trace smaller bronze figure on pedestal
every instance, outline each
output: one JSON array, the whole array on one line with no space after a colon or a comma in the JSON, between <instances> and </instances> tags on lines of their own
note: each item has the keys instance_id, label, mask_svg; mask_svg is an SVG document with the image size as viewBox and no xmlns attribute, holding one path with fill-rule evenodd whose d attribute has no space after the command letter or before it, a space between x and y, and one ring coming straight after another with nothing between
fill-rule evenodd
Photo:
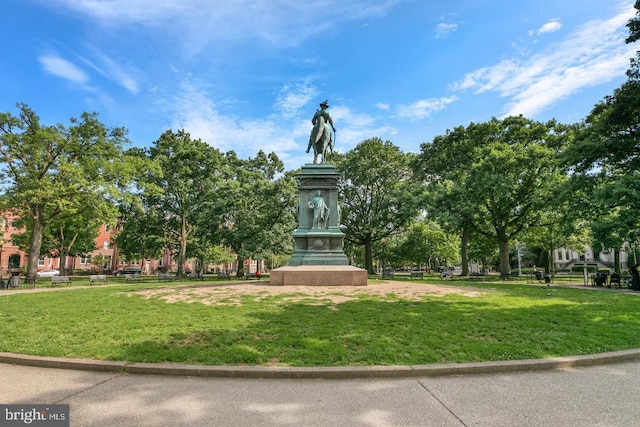
<instances>
[{"instance_id":1,"label":"smaller bronze figure on pedestal","mask_svg":"<svg viewBox=\"0 0 640 427\"><path fill-rule=\"evenodd\" d=\"M322 159L321 163L325 163L325 159L328 149L333 150L333 143L334 143L329 126L330 125L334 133L336 132L332 119L327 110L329 107L328 100L324 100L320 105L320 109L316 111L312 119L313 128L310 137L308 147L306 151L308 153L313 146L314 152L314 157L313 164L317 163L318 156L322 154Z\"/></svg>"},{"instance_id":2,"label":"smaller bronze figure on pedestal","mask_svg":"<svg viewBox=\"0 0 640 427\"><path fill-rule=\"evenodd\" d=\"M313 218L312 229L327 229L330 210L326 203L321 195L321 191L319 189L316 194L308 204L309 208L313 210Z\"/></svg>"}]
</instances>

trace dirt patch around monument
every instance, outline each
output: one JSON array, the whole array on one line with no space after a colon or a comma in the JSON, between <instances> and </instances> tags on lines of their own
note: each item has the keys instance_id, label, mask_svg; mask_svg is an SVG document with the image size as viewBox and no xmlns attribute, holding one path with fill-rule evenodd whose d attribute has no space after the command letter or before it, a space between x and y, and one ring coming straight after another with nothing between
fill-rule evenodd
<instances>
[{"instance_id":1,"label":"dirt patch around monument","mask_svg":"<svg viewBox=\"0 0 640 427\"><path fill-rule=\"evenodd\" d=\"M201 285L172 288L160 288L127 293L131 296L137 295L147 299L158 298L169 303L181 302L186 303L201 303L207 305L240 305L249 296L254 302L276 297L281 301L290 302L302 302L310 304L324 304L328 302L338 304L359 299L365 297L375 297L384 299L388 301L401 300L420 300L424 297L441 297L451 295L456 295L468 297L477 297L488 291L470 287L461 287L449 285L414 283L395 281L386 281L368 285L364 287L342 286L270 286L266 283L252 284L237 284L205 286Z\"/></svg>"}]
</instances>

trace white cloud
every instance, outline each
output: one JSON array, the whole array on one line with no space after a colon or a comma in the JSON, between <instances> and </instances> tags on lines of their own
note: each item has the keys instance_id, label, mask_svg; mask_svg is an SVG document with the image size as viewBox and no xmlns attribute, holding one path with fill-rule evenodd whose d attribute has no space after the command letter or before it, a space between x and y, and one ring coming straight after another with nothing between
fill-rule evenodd
<instances>
[{"instance_id":1,"label":"white cloud","mask_svg":"<svg viewBox=\"0 0 640 427\"><path fill-rule=\"evenodd\" d=\"M266 152L276 151L279 156L297 146L292 134L285 129L278 128L276 123L266 117L262 119L242 119L229 115L222 114L217 108L215 103L199 85L188 81L183 81L179 96L172 105L175 110L172 112L173 118L169 127L175 130L182 129L190 133L193 138L201 139L224 152L232 150L242 157L254 156L261 149Z\"/></svg>"},{"instance_id":2,"label":"white cloud","mask_svg":"<svg viewBox=\"0 0 640 427\"><path fill-rule=\"evenodd\" d=\"M379 119L369 115L356 112L349 107L344 105L340 105L331 110L331 115L337 128L336 139L336 151L345 152L364 140L374 137L380 137L385 138L396 133L395 129L388 125L379 123Z\"/></svg>"},{"instance_id":3,"label":"white cloud","mask_svg":"<svg viewBox=\"0 0 640 427\"><path fill-rule=\"evenodd\" d=\"M288 83L282 86L277 95L276 102L276 108L284 119L291 119L297 115L299 110L317 96L317 89L312 85L310 80L306 80L302 82L292 83Z\"/></svg>"},{"instance_id":4,"label":"white cloud","mask_svg":"<svg viewBox=\"0 0 640 427\"><path fill-rule=\"evenodd\" d=\"M561 23L556 20L551 20L538 29L537 32L539 34L556 32L562 28L562 23Z\"/></svg>"},{"instance_id":5,"label":"white cloud","mask_svg":"<svg viewBox=\"0 0 640 427\"><path fill-rule=\"evenodd\" d=\"M456 96L427 99L420 100L408 105L401 105L397 107L397 115L400 117L412 120L420 120L428 117L433 113L444 109L450 104L456 100Z\"/></svg>"},{"instance_id":6,"label":"white cloud","mask_svg":"<svg viewBox=\"0 0 640 427\"><path fill-rule=\"evenodd\" d=\"M97 50L93 50L94 54L98 62L90 60L85 57L79 57L81 62L87 67L95 71L107 79L112 81L134 94L139 93L139 86L137 80L133 76L133 71L126 71L123 67L107 56ZM55 54L39 56L39 60L46 72L70 81L78 85L81 89L97 93L98 89L88 85L91 79L89 75L77 65L72 62L62 58Z\"/></svg>"},{"instance_id":7,"label":"white cloud","mask_svg":"<svg viewBox=\"0 0 640 427\"><path fill-rule=\"evenodd\" d=\"M626 29L625 25L635 14L635 8L629 6L610 19L591 21L578 28L561 41L551 45L523 60L515 59L504 59L495 65L479 69L467 74L463 79L453 85L453 90L474 90L475 93L496 92L502 97L509 98L506 115L517 115L534 116L555 103L584 88L601 84L624 74L637 47L625 45Z\"/></svg>"},{"instance_id":8,"label":"white cloud","mask_svg":"<svg viewBox=\"0 0 640 427\"><path fill-rule=\"evenodd\" d=\"M287 0L254 0L250 2L241 2L234 0L218 0L203 7L202 0L40 0L43 4L73 10L98 20L101 24L114 26L135 24L155 27L174 32L193 47L203 46L210 42L218 40L251 40L260 39L275 44L296 45L313 35L321 33L339 23L355 21L383 16L401 0L354 0L346 2L342 0L309 0L305 2L299 2Z\"/></svg>"},{"instance_id":9,"label":"white cloud","mask_svg":"<svg viewBox=\"0 0 640 427\"><path fill-rule=\"evenodd\" d=\"M375 107L381 110L386 111L390 110L391 106L389 104L385 103L377 103L376 102Z\"/></svg>"},{"instance_id":10,"label":"white cloud","mask_svg":"<svg viewBox=\"0 0 640 427\"><path fill-rule=\"evenodd\" d=\"M123 87L131 93L136 95L139 91L139 84L137 80L134 76L135 71L128 70L120 64L108 56L101 52L94 50L95 54L100 62L100 66L93 66L95 70L99 72L104 77Z\"/></svg>"},{"instance_id":11,"label":"white cloud","mask_svg":"<svg viewBox=\"0 0 640 427\"><path fill-rule=\"evenodd\" d=\"M44 55L38 58L40 62L43 66L46 72L65 79L77 84L83 85L89 82L89 76L77 66L74 64L57 56L51 55Z\"/></svg>"},{"instance_id":12,"label":"white cloud","mask_svg":"<svg viewBox=\"0 0 640 427\"><path fill-rule=\"evenodd\" d=\"M164 104L172 110L167 113L171 118L165 127L176 130L183 129L193 137L204 141L224 152L234 150L241 158L252 157L261 149L266 152L275 152L286 164L288 169L297 167L313 159L305 152L312 127L310 122L311 112L304 117L292 112L304 102L310 101L307 94L315 90L307 83L293 84L277 94L275 105L279 110L277 117L266 112L263 116L246 119L227 113L224 102L216 102L207 92L206 85L193 80L187 75L180 85L179 95L170 102ZM329 110L336 127L336 151L346 152L365 139L376 137L389 138L397 132L394 128L381 122L379 118L357 112L345 105L333 105ZM290 120L284 120L283 111L289 111ZM282 104L290 108L279 108Z\"/></svg>"},{"instance_id":13,"label":"white cloud","mask_svg":"<svg viewBox=\"0 0 640 427\"><path fill-rule=\"evenodd\" d=\"M442 23L438 23L435 30L436 38L439 39L447 37L448 35L457 30L459 24L455 23L445 22L440 22Z\"/></svg>"}]
</instances>

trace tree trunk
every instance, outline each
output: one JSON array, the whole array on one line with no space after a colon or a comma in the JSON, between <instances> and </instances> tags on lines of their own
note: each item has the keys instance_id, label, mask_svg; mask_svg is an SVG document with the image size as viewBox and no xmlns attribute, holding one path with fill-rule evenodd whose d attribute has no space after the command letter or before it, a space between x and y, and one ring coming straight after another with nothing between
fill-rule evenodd
<instances>
[{"instance_id":1,"label":"tree trunk","mask_svg":"<svg viewBox=\"0 0 640 427\"><path fill-rule=\"evenodd\" d=\"M369 240L364 243L365 254L365 267L367 270L369 275L370 274L374 274L375 272L373 268L372 251L372 244L370 240ZM382 261L385 262L385 260ZM384 269L384 264L383 267Z\"/></svg>"},{"instance_id":2,"label":"tree trunk","mask_svg":"<svg viewBox=\"0 0 640 427\"><path fill-rule=\"evenodd\" d=\"M621 274L620 261L620 250L619 248L615 248L614 251L614 270L617 274Z\"/></svg>"},{"instance_id":3,"label":"tree trunk","mask_svg":"<svg viewBox=\"0 0 640 427\"><path fill-rule=\"evenodd\" d=\"M239 255L237 257L237 263L238 267L237 268L237 272L236 277L241 278L242 276L243 278L245 274L244 267L244 258Z\"/></svg>"},{"instance_id":4,"label":"tree trunk","mask_svg":"<svg viewBox=\"0 0 640 427\"><path fill-rule=\"evenodd\" d=\"M510 267L509 248L509 239L505 236L500 236L499 239L499 248L500 270L500 278L503 279L509 278L511 269Z\"/></svg>"},{"instance_id":5,"label":"tree trunk","mask_svg":"<svg viewBox=\"0 0 640 427\"><path fill-rule=\"evenodd\" d=\"M64 275L62 276L68 275L67 272L66 260L69 254L69 251L62 248L61 247L58 251L59 255L59 263L60 275Z\"/></svg>"},{"instance_id":6,"label":"tree trunk","mask_svg":"<svg viewBox=\"0 0 640 427\"><path fill-rule=\"evenodd\" d=\"M468 227L464 226L461 242L461 268L462 266L461 276L469 276L469 270L468 247Z\"/></svg>"},{"instance_id":7,"label":"tree trunk","mask_svg":"<svg viewBox=\"0 0 640 427\"><path fill-rule=\"evenodd\" d=\"M36 284L37 270L39 260L44 228L42 214L42 207L36 207L33 212L33 221L30 239L29 243L28 264L27 274L25 282L28 284Z\"/></svg>"},{"instance_id":8,"label":"tree trunk","mask_svg":"<svg viewBox=\"0 0 640 427\"><path fill-rule=\"evenodd\" d=\"M177 277L184 277L186 258L186 251L188 235L187 231L186 220L184 215L181 220L181 225L179 245L178 262L178 266Z\"/></svg>"}]
</instances>

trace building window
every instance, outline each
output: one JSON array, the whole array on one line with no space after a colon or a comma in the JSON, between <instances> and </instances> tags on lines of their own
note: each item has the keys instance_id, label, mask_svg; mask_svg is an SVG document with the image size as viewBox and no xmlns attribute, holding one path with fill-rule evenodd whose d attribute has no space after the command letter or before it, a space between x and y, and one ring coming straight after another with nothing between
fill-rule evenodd
<instances>
[{"instance_id":1,"label":"building window","mask_svg":"<svg viewBox=\"0 0 640 427\"><path fill-rule=\"evenodd\" d=\"M20 266L20 256L16 254L14 254L9 256L8 264L8 268L12 269L13 268L19 268Z\"/></svg>"},{"instance_id":2,"label":"building window","mask_svg":"<svg viewBox=\"0 0 640 427\"><path fill-rule=\"evenodd\" d=\"M110 242L109 240L105 240L103 244L103 249L109 249L110 247Z\"/></svg>"},{"instance_id":3,"label":"building window","mask_svg":"<svg viewBox=\"0 0 640 427\"><path fill-rule=\"evenodd\" d=\"M107 233L109 233L111 228L110 224L105 224L104 231Z\"/></svg>"},{"instance_id":4,"label":"building window","mask_svg":"<svg viewBox=\"0 0 640 427\"><path fill-rule=\"evenodd\" d=\"M91 254L84 254L80 259L80 263L83 264L91 264Z\"/></svg>"},{"instance_id":5,"label":"building window","mask_svg":"<svg viewBox=\"0 0 640 427\"><path fill-rule=\"evenodd\" d=\"M38 265L41 266L45 266L45 258L44 256L40 256L38 261Z\"/></svg>"}]
</instances>

